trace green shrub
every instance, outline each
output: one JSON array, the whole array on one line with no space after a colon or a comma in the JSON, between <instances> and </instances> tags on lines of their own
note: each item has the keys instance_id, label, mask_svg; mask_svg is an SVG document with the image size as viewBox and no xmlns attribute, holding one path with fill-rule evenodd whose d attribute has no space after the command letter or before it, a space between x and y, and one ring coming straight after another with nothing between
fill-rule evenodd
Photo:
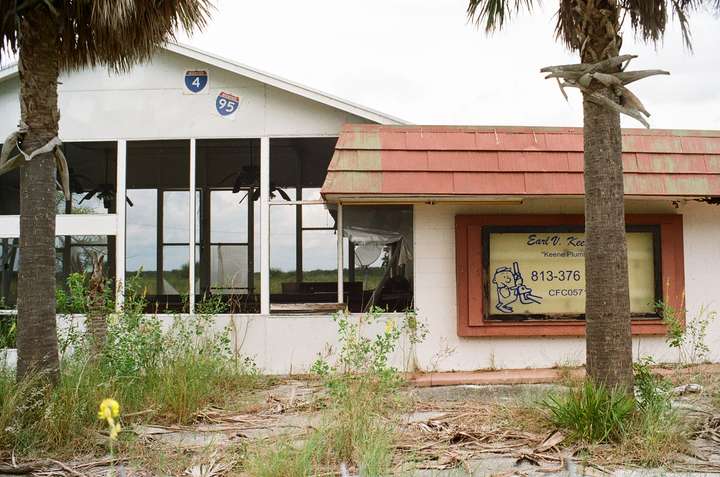
<instances>
[{"instance_id":1,"label":"green shrub","mask_svg":"<svg viewBox=\"0 0 720 477\"><path fill-rule=\"evenodd\" d=\"M619 441L627 432L629 420L635 407L634 400L623 392L608 389L604 386L596 384L587 379L579 387L571 389L563 396L550 396L545 402L545 406L549 410L552 423L559 428L569 431L571 439L585 442L598 443L613 441Z\"/></svg>"},{"instance_id":2,"label":"green shrub","mask_svg":"<svg viewBox=\"0 0 720 477\"><path fill-rule=\"evenodd\" d=\"M553 425L567 432L570 440L586 443L616 443L616 450L625 462L649 466L661 466L669 462L687 447L689 431L672 406L671 384L665 379L652 373L652 359L646 359L634 364L635 384L635 398L620 392L611 391L588 380L560 396L552 396L544 402L545 409L549 411L549 419Z\"/></svg>"},{"instance_id":3,"label":"green shrub","mask_svg":"<svg viewBox=\"0 0 720 477\"><path fill-rule=\"evenodd\" d=\"M387 476L392 462L395 427L392 416L402 403L399 392L403 377L389 362L404 334L411 343L421 342L427 333L423 324L418 321L414 312L407 312L400 324L393 318L387 320L381 331L369 337L364 331L371 326L377 326L383 318L380 308L360 316L341 312L334 317L338 327L339 348L336 363L332 364L324 357L318 358L311 369L323 379L329 395L323 423L299 445L293 446L284 441L251 452L246 463L246 471L253 476L273 476L277 475L304 476L336 472L342 463L355 467L362 476Z\"/></svg>"},{"instance_id":4,"label":"green shrub","mask_svg":"<svg viewBox=\"0 0 720 477\"><path fill-rule=\"evenodd\" d=\"M99 355L93 355L84 336L74 328L64 334L61 346L73 352L64 354L60 379L54 387L38 376L31 376L18 383L10 373L0 374L0 449L13 449L19 454L89 450L93 447L98 426L97 407L104 398L115 398L123 408L123 414L143 411L142 419L149 419L183 423L190 422L197 411L211 404L223 405L239 394L261 384L256 368L245 358L230 354L229 329L213 332L214 318L209 314L177 318L169 330L164 331L157 317L143 314L146 303L136 276L126 286L127 295L122 312L110 316L106 345ZM205 311L212 311L208 304Z\"/></svg>"}]
</instances>

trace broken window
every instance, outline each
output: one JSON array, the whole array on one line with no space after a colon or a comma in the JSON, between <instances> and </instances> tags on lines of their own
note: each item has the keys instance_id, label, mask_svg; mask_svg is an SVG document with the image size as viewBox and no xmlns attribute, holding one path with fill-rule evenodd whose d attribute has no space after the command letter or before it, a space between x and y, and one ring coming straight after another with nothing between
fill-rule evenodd
<instances>
[{"instance_id":1,"label":"broken window","mask_svg":"<svg viewBox=\"0 0 720 477\"><path fill-rule=\"evenodd\" d=\"M200 195L198 222L199 231L197 264L195 273L197 286L198 298L208 294L222 295L231 312L259 313L260 288L260 142L256 139L197 140L196 169L196 185Z\"/></svg>"},{"instance_id":2,"label":"broken window","mask_svg":"<svg viewBox=\"0 0 720 477\"><path fill-rule=\"evenodd\" d=\"M189 293L189 166L190 142L186 140L170 140L166 141L133 141L127 143L127 174L126 241L126 281L138 273L148 297L155 309L180 311L184 309L185 301L183 297Z\"/></svg>"},{"instance_id":3,"label":"broken window","mask_svg":"<svg viewBox=\"0 0 720 477\"><path fill-rule=\"evenodd\" d=\"M390 312L401 312L413 307L413 228L412 207L400 205L366 206L353 206L343 205L343 235L347 252L347 267L344 271L344 294L345 300L351 312L365 312L374 306Z\"/></svg>"}]
</instances>

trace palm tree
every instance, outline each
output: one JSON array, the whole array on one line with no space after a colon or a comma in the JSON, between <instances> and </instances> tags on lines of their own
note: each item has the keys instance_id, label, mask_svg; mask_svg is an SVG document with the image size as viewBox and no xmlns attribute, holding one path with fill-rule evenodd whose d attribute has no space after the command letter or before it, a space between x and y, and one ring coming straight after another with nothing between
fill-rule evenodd
<instances>
[{"instance_id":1,"label":"palm tree","mask_svg":"<svg viewBox=\"0 0 720 477\"><path fill-rule=\"evenodd\" d=\"M32 371L45 372L51 380L57 379L59 371L55 309L55 285L54 260L56 165L60 173L64 191L68 195L67 166L59 148L57 87L59 73L90 66L105 65L116 71L128 71L134 64L149 59L158 46L171 39L178 28L191 29L204 26L211 7L209 0L0 0L0 53L19 53L19 67L21 117L19 130L6 140L0 159L0 173L20 166L20 250L22 261L19 275L17 312L18 378ZM12 147L15 143L23 153L10 158Z\"/></svg>"},{"instance_id":2,"label":"palm tree","mask_svg":"<svg viewBox=\"0 0 720 477\"><path fill-rule=\"evenodd\" d=\"M550 78L556 78L564 94L563 87L578 87L583 95L586 267L586 365L589 376L597 382L629 391L633 385L630 310L628 283L627 252L625 236L622 148L619 112L627 114L648 126L643 116L649 116L642 104L626 87L627 83L657 74L668 74L658 70L627 72L623 69L634 55L619 56L622 42L620 17L627 18L634 33L645 41L655 43L663 37L670 13L674 14L680 24L685 45L691 48L688 15L705 4L720 11L720 0L560 0L557 13L556 38L572 51L579 53L581 64L543 68ZM523 9L532 10L533 0L469 0L468 17L488 32L501 28L506 21Z\"/></svg>"}]
</instances>

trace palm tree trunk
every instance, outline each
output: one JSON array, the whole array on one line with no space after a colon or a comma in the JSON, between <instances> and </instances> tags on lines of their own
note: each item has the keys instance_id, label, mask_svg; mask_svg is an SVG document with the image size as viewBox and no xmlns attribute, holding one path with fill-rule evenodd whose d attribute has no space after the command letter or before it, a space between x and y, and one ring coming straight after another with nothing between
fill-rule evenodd
<instances>
[{"instance_id":1,"label":"palm tree trunk","mask_svg":"<svg viewBox=\"0 0 720 477\"><path fill-rule=\"evenodd\" d=\"M21 378L31 372L44 372L52 380L56 380L59 373L59 365L55 308L55 201L56 187L55 161L51 152L36 157L22 166L20 176L20 248L21 260L18 285L18 320L17 335L18 357L17 378ZM25 16L20 27L19 62L21 118L28 128L21 148L28 153L44 145L58 134L57 82L59 73L58 56L58 27L53 16L46 8L35 7Z\"/></svg>"},{"instance_id":2,"label":"palm tree trunk","mask_svg":"<svg viewBox=\"0 0 720 477\"><path fill-rule=\"evenodd\" d=\"M619 114L584 98L583 106L584 118L584 160L586 245L585 249L586 285L586 336L587 372L592 379L609 387L631 391L633 384L630 305L628 283L627 247L625 233L624 198L621 131Z\"/></svg>"}]
</instances>

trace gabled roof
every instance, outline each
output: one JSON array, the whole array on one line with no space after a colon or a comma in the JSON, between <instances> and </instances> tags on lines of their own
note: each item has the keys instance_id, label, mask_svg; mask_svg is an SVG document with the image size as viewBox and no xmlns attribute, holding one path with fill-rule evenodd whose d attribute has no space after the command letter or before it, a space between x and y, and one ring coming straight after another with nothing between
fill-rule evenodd
<instances>
[{"instance_id":1,"label":"gabled roof","mask_svg":"<svg viewBox=\"0 0 720 477\"><path fill-rule=\"evenodd\" d=\"M346 112L380 124L386 124L399 125L408 124L406 121L334 96L279 77L211 54L188 46L175 43L168 43L163 48L168 51L184 56L251 79ZM17 64L12 64L0 70L0 82L16 76L18 72Z\"/></svg>"},{"instance_id":2,"label":"gabled roof","mask_svg":"<svg viewBox=\"0 0 720 477\"><path fill-rule=\"evenodd\" d=\"M583 172L583 137L581 128L490 127L411 126L345 125L338 141L322 191L323 196L329 200L420 198L424 199L518 196L580 196L584 195ZM697 197L720 196L720 131L693 131L625 129L623 133L623 160L625 176L625 193L630 196Z\"/></svg>"}]
</instances>

